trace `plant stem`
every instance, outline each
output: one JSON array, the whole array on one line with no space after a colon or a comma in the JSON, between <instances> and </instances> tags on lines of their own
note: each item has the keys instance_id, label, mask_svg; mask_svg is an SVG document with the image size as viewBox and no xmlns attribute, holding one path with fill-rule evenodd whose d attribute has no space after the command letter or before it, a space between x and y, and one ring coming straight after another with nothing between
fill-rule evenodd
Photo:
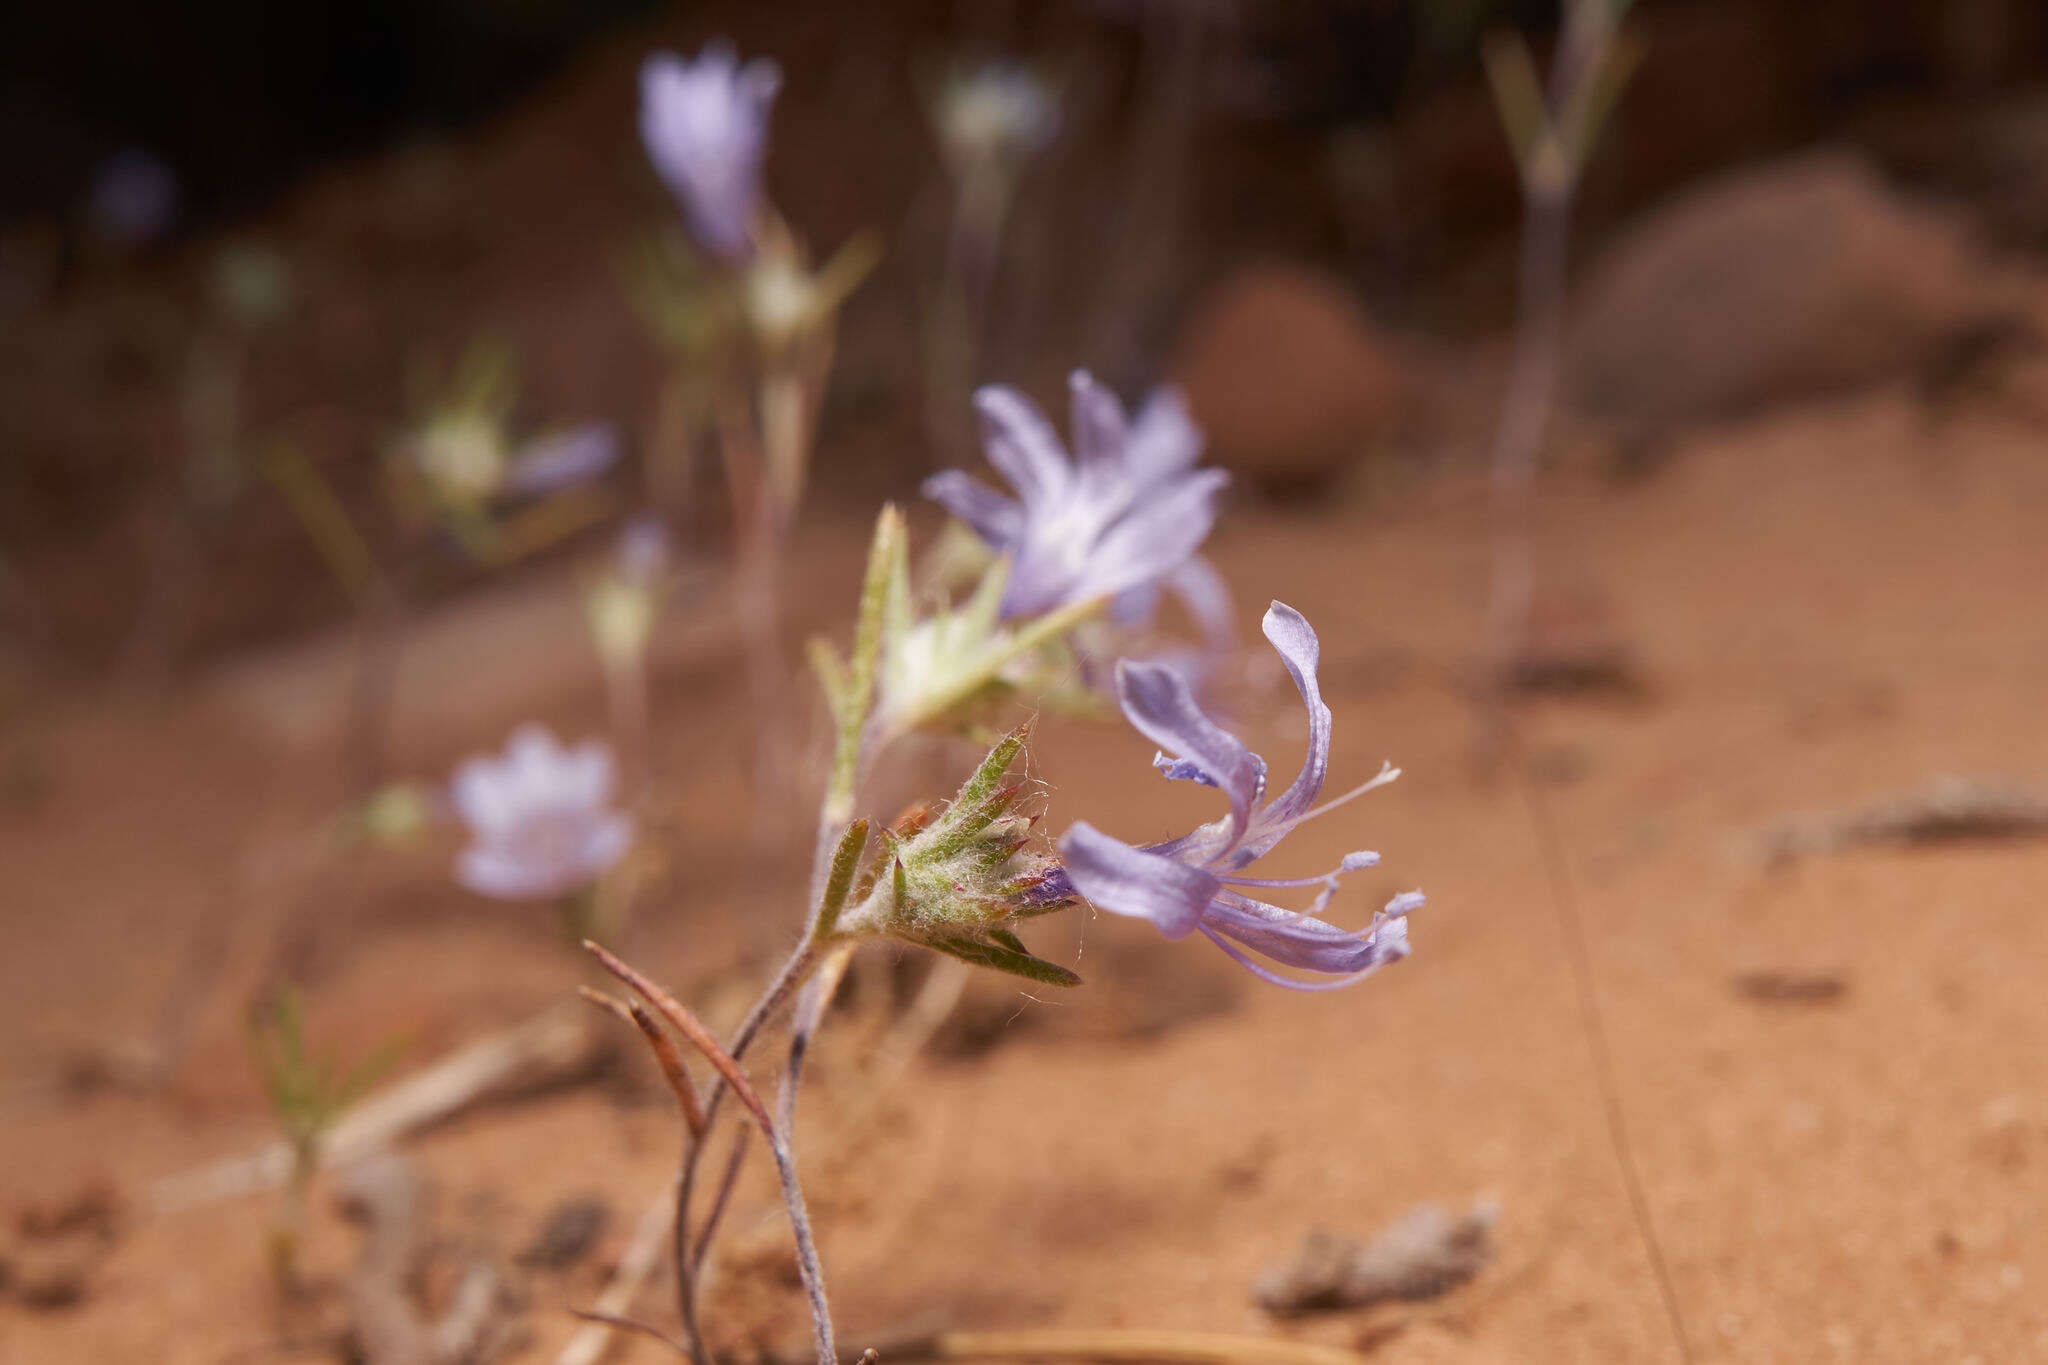
<instances>
[{"instance_id":1,"label":"plant stem","mask_svg":"<svg viewBox=\"0 0 2048 1365\"><path fill-rule=\"evenodd\" d=\"M686 1145L676 1183L676 1214L673 1232L674 1252L678 1269L678 1306L693 1357L701 1365L709 1361L696 1311L698 1257L708 1251L717 1220L726 1204L722 1197L716 1201L696 1244L697 1256L693 1256L689 1224L697 1176L705 1143L692 1141ZM816 964L818 950L807 936L743 1018L726 1050L736 1062L742 1059L764 1025L802 982ZM730 1087L722 1076L714 1076L703 1110L707 1134Z\"/></svg>"},{"instance_id":2,"label":"plant stem","mask_svg":"<svg viewBox=\"0 0 2048 1365\"><path fill-rule=\"evenodd\" d=\"M819 1365L837 1365L830 1311L824 1288L822 1267L817 1252L793 1156L786 1137L773 1123L764 1123L763 1131L769 1142L790 1221L800 1271L814 1324Z\"/></svg>"}]
</instances>

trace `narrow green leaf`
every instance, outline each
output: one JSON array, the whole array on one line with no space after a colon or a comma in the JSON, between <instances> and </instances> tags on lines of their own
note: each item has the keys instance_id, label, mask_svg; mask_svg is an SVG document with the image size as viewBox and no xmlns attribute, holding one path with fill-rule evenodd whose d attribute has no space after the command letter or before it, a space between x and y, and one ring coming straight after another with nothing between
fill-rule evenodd
<instances>
[{"instance_id":1,"label":"narrow green leaf","mask_svg":"<svg viewBox=\"0 0 2048 1365\"><path fill-rule=\"evenodd\" d=\"M833 932L852 886L866 842L869 828L867 820L856 820L850 824L838 844L831 861L824 891L813 924L813 938L822 940Z\"/></svg>"},{"instance_id":2,"label":"narrow green leaf","mask_svg":"<svg viewBox=\"0 0 2048 1365\"><path fill-rule=\"evenodd\" d=\"M354 1067L336 1086L326 1107L331 1117L345 1110L385 1076L396 1064L408 1045L408 1040L402 1037L393 1037L382 1043Z\"/></svg>"},{"instance_id":3,"label":"narrow green leaf","mask_svg":"<svg viewBox=\"0 0 2048 1365\"><path fill-rule=\"evenodd\" d=\"M865 728L872 701L892 575L907 556L903 515L893 504L888 504L878 517L862 588L855 637L844 690L832 771L823 814L833 823L850 815Z\"/></svg>"},{"instance_id":4,"label":"narrow green leaf","mask_svg":"<svg viewBox=\"0 0 2048 1365\"><path fill-rule=\"evenodd\" d=\"M879 238L872 232L862 231L849 238L812 279L813 306L820 315L835 311L882 259L883 252Z\"/></svg>"},{"instance_id":5,"label":"narrow green leaf","mask_svg":"<svg viewBox=\"0 0 2048 1365\"><path fill-rule=\"evenodd\" d=\"M1523 37L1510 31L1497 31L1487 35L1481 47L1484 64L1501 122L1510 142L1518 168L1525 179L1533 173L1545 143L1553 137L1549 113L1533 58Z\"/></svg>"},{"instance_id":6,"label":"narrow green leaf","mask_svg":"<svg viewBox=\"0 0 2048 1365\"><path fill-rule=\"evenodd\" d=\"M1582 171L1605 124L1645 54L1646 44L1630 33L1617 34L1592 70L1583 78L1564 114L1560 136L1574 174Z\"/></svg>"},{"instance_id":7,"label":"narrow green leaf","mask_svg":"<svg viewBox=\"0 0 2048 1365\"><path fill-rule=\"evenodd\" d=\"M808 659L825 695L829 712L837 726L844 711L848 681L845 667L830 643L822 637L812 637L807 644Z\"/></svg>"},{"instance_id":8,"label":"narrow green leaf","mask_svg":"<svg viewBox=\"0 0 2048 1365\"><path fill-rule=\"evenodd\" d=\"M972 594L959 610L958 615L963 631L972 641L984 640L994 631L998 623L1001 602L1010 574L1012 562L1006 555L992 560Z\"/></svg>"}]
</instances>

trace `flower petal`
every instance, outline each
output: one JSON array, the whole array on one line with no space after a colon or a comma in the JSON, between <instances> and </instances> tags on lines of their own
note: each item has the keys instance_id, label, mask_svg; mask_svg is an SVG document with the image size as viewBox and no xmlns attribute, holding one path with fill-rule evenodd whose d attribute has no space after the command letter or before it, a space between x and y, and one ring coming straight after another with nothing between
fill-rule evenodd
<instances>
[{"instance_id":1,"label":"flower petal","mask_svg":"<svg viewBox=\"0 0 2048 1365\"><path fill-rule=\"evenodd\" d=\"M618 458L619 442L615 427L600 423L543 438L528 444L512 460L506 472L504 486L507 492L523 496L538 496L594 479L611 466Z\"/></svg>"},{"instance_id":2,"label":"flower petal","mask_svg":"<svg viewBox=\"0 0 2048 1365\"><path fill-rule=\"evenodd\" d=\"M1173 385L1162 385L1151 392L1130 425L1125 450L1125 465L1133 481L1147 486L1193 468L1205 446L1205 436L1191 415L1182 390Z\"/></svg>"},{"instance_id":3,"label":"flower petal","mask_svg":"<svg viewBox=\"0 0 2048 1365\"><path fill-rule=\"evenodd\" d=\"M1200 770L1206 783L1220 788L1232 805L1227 847L1234 847L1244 828L1252 805L1262 793L1264 767L1239 739L1210 720L1195 703L1184 675L1164 665L1124 660L1117 667L1117 690L1122 709L1132 725L1159 747Z\"/></svg>"},{"instance_id":4,"label":"flower petal","mask_svg":"<svg viewBox=\"0 0 2048 1365\"><path fill-rule=\"evenodd\" d=\"M1159 583L1147 582L1125 590L1116 595L1110 607L1110 618L1120 626L1135 628L1148 626L1156 615L1160 596Z\"/></svg>"},{"instance_id":5,"label":"flower petal","mask_svg":"<svg viewBox=\"0 0 2048 1365\"><path fill-rule=\"evenodd\" d=\"M609 747L602 740L587 740L563 755L553 780L553 797L558 803L594 810L604 807L610 795L614 779L613 759Z\"/></svg>"},{"instance_id":6,"label":"flower petal","mask_svg":"<svg viewBox=\"0 0 2048 1365\"><path fill-rule=\"evenodd\" d=\"M1096 382L1086 370L1075 370L1070 377L1072 437L1077 463L1084 469L1091 467L1117 468L1123 462L1128 436L1123 406L1112 391Z\"/></svg>"},{"instance_id":7,"label":"flower petal","mask_svg":"<svg viewBox=\"0 0 2048 1365\"><path fill-rule=\"evenodd\" d=\"M1206 469L1179 480L1165 489L1153 491L1136 503L1094 542L1080 588L1087 596L1112 595L1138 585L1160 579L1187 560L1206 537L1215 520L1214 497L1228 480L1228 473L1219 469Z\"/></svg>"},{"instance_id":8,"label":"flower petal","mask_svg":"<svg viewBox=\"0 0 2048 1365\"><path fill-rule=\"evenodd\" d=\"M731 260L743 259L751 250L753 224L760 195L760 166L765 147L769 109L780 85L780 70L772 61L754 60L741 67L731 43L715 39L690 63L665 52L648 57L641 71L641 135L650 159L688 218L692 233L707 250Z\"/></svg>"},{"instance_id":9,"label":"flower petal","mask_svg":"<svg viewBox=\"0 0 2048 1365\"><path fill-rule=\"evenodd\" d=\"M515 849L491 842L473 844L462 850L457 863L456 878L460 884L479 894L499 899L543 899L563 894L587 883L587 879L565 874L559 865L522 858Z\"/></svg>"},{"instance_id":10,"label":"flower petal","mask_svg":"<svg viewBox=\"0 0 2048 1365\"><path fill-rule=\"evenodd\" d=\"M1201 632L1205 643L1213 651L1227 651L1234 644L1236 633L1232 619L1232 597L1222 577L1207 559L1198 555L1192 555L1166 575L1162 583L1183 602L1190 618Z\"/></svg>"},{"instance_id":11,"label":"flower petal","mask_svg":"<svg viewBox=\"0 0 2048 1365\"><path fill-rule=\"evenodd\" d=\"M1133 847L1098 831L1085 822L1076 822L1061 840L1060 847L1067 875L1077 891L1104 911L1150 920L1169 940L1183 938L1198 925L1219 885L1211 874L1158 854Z\"/></svg>"},{"instance_id":12,"label":"flower petal","mask_svg":"<svg viewBox=\"0 0 2048 1365\"><path fill-rule=\"evenodd\" d=\"M1226 936L1226 931L1204 924L1203 933L1230 957L1262 979L1290 989L1309 991L1322 991L1338 989L1354 984L1388 963L1400 960L1410 954L1405 919L1392 919L1377 924L1362 937L1356 940L1364 949L1360 965L1331 980L1306 981L1286 976L1267 967L1233 945ZM1304 962L1289 962L1306 970L1324 972L1331 968Z\"/></svg>"},{"instance_id":13,"label":"flower petal","mask_svg":"<svg viewBox=\"0 0 2048 1365\"><path fill-rule=\"evenodd\" d=\"M502 764L493 756L477 756L464 761L457 769L450 783L450 796L458 816L475 832L486 836L508 829L517 816L517 804Z\"/></svg>"},{"instance_id":14,"label":"flower petal","mask_svg":"<svg viewBox=\"0 0 2048 1365\"><path fill-rule=\"evenodd\" d=\"M1309 725L1308 748L1301 771L1293 783L1260 813L1254 835L1246 843L1261 855L1285 833L1286 823L1305 812L1320 795L1327 777L1332 724L1331 711L1321 698L1317 674L1319 663L1319 641L1313 629L1299 611L1274 600L1262 621L1264 632L1292 678L1307 710ZM1269 822L1279 828L1265 829Z\"/></svg>"},{"instance_id":15,"label":"flower petal","mask_svg":"<svg viewBox=\"0 0 2048 1365\"><path fill-rule=\"evenodd\" d=\"M1061 494L1073 478L1073 468L1054 430L1036 406L1019 391L1004 385L987 385L977 391L973 400L982 420L985 458L1014 488L1028 510Z\"/></svg>"},{"instance_id":16,"label":"flower petal","mask_svg":"<svg viewBox=\"0 0 2048 1365\"><path fill-rule=\"evenodd\" d=\"M944 470L930 476L921 484L924 496L938 503L962 521L993 549L1002 552L1013 551L1026 532L1026 516L1021 504L996 492L961 470Z\"/></svg>"},{"instance_id":17,"label":"flower petal","mask_svg":"<svg viewBox=\"0 0 2048 1365\"><path fill-rule=\"evenodd\" d=\"M502 768L511 797L521 806L554 804L556 797L558 773L566 755L550 730L538 723L528 722L515 731L508 743Z\"/></svg>"}]
</instances>

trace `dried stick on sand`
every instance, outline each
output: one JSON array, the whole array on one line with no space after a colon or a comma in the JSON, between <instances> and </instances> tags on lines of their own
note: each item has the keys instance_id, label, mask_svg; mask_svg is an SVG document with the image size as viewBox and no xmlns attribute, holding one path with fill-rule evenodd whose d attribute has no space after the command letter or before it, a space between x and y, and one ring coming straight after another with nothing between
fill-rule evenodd
<instances>
[{"instance_id":1,"label":"dried stick on sand","mask_svg":"<svg viewBox=\"0 0 2048 1365\"><path fill-rule=\"evenodd\" d=\"M520 1025L468 1045L428 1068L386 1087L353 1107L337 1121L321 1146L320 1165L330 1169L397 1142L476 1105L511 1098L583 1079L593 1073L611 1050L595 1019L579 1004L554 1008ZM151 1187L146 1202L157 1211L167 1211L276 1187L283 1182L292 1164L289 1144L280 1140L256 1152L162 1179Z\"/></svg>"},{"instance_id":2,"label":"dried stick on sand","mask_svg":"<svg viewBox=\"0 0 2048 1365\"><path fill-rule=\"evenodd\" d=\"M1122 1362L1174 1362L1183 1365L1365 1365L1365 1356L1341 1347L1274 1337L1188 1330L1100 1328L1045 1328L983 1331L942 1331L889 1337L857 1356L849 1351L839 1365L854 1365L872 1355L896 1365L909 1361L997 1359ZM768 1356L771 1365L794 1363L794 1357Z\"/></svg>"}]
</instances>

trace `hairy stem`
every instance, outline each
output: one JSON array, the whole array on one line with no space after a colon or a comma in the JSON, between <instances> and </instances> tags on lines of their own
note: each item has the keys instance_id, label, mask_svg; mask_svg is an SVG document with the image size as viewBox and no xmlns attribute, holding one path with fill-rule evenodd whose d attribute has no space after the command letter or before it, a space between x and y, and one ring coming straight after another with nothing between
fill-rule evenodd
<instances>
[{"instance_id":1,"label":"hairy stem","mask_svg":"<svg viewBox=\"0 0 2048 1365\"><path fill-rule=\"evenodd\" d=\"M697 1315L697 1272L727 1201L723 1193L716 1200L693 1250L690 1228L690 1214L705 1143L687 1143L676 1182L676 1214L673 1232L674 1252L678 1269L678 1305L693 1358L701 1364L709 1360ZM743 1018L725 1051L736 1061L741 1060L763 1027L816 965L817 950L807 936ZM717 1075L702 1106L706 1133L715 1121L729 1087L722 1075ZM732 1163L739 1159L737 1148Z\"/></svg>"}]
</instances>

